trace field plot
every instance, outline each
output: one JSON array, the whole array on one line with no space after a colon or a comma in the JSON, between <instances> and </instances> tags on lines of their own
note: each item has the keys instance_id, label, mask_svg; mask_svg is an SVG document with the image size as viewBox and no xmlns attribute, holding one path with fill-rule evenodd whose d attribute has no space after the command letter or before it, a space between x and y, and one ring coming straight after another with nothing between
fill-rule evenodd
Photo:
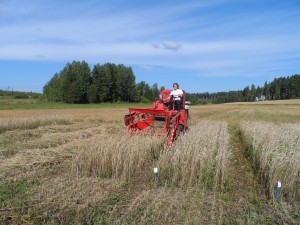
<instances>
[{"instance_id":1,"label":"field plot","mask_svg":"<svg viewBox=\"0 0 300 225\"><path fill-rule=\"evenodd\" d=\"M223 187L224 183L224 178L227 164L230 155L229 142L229 134L226 122L205 121L190 128L189 132L178 140L174 146L171 154L163 154L159 159L158 164L161 171L162 175L166 177L164 181L172 183L179 186L189 186L187 187L199 186L212 188Z\"/></svg>"},{"instance_id":2,"label":"field plot","mask_svg":"<svg viewBox=\"0 0 300 225\"><path fill-rule=\"evenodd\" d=\"M281 198L280 204L267 197L264 185L256 174L252 159L246 157L248 143L243 143L241 132L251 139L252 132L246 134L247 121L273 121L278 127L282 123L300 121L300 113L298 104L288 106L288 110L280 105L226 105L193 106L191 110L192 114L190 128L184 136L180 136L171 150L166 150L166 140L153 137L129 136L123 123L123 117L127 112L126 108L117 108L9 110L0 110L0 221L4 224L224 224L274 224L278 223L296 224L300 217L298 202L291 204L289 199ZM153 167L159 168L158 184L153 183ZM291 192L296 187L298 179L294 177L295 182L290 189L282 190ZM293 197L299 197L296 191ZM282 174L283 168L278 172ZM283 176L282 181L287 182Z\"/></svg>"},{"instance_id":3,"label":"field plot","mask_svg":"<svg viewBox=\"0 0 300 225\"><path fill-rule=\"evenodd\" d=\"M95 116L93 110L80 110L76 112L64 111L34 111L31 116L27 110L24 114L18 111L10 119L7 113L5 117L1 119L1 187L1 215L3 221L14 223L30 222L37 223L80 223L86 221L92 222L139 223L145 219L158 223L161 218L167 216L172 223L174 213L168 209L169 201L173 201L173 192L179 193L173 205L181 210L175 217L182 220L180 215L185 212L186 203L182 202L188 195L192 200L193 193L200 190L217 188L223 181L228 149L228 135L226 122L205 123L191 128L191 132L187 133L187 139L181 138L171 152L166 151L166 140L154 137L128 136L125 128L120 121L113 121L117 118L122 118L118 111L109 114L110 117L104 118L101 113L106 114L105 110L98 111ZM154 187L152 180L154 166L158 166L162 174L159 179L158 187ZM169 190L176 185L181 176L181 186L194 187L193 191L188 192L184 189ZM206 214L202 217L184 218L188 221L199 221L208 219ZM160 205L164 205L165 212L157 212ZM171 173L177 166L182 173ZM211 135L216 136L208 142L204 141ZM213 200L207 207L212 207ZM177 206L177 202L181 202L181 206ZM49 112L53 116L46 116ZM224 140L226 145L221 144Z\"/></svg>"},{"instance_id":4,"label":"field plot","mask_svg":"<svg viewBox=\"0 0 300 225\"><path fill-rule=\"evenodd\" d=\"M240 125L249 146L249 153L252 160L259 168L262 178L266 183L269 195L274 199L274 188L278 180L282 182L282 195L292 199L300 201L300 128L300 124L284 124L276 125L271 123L255 122L244 122Z\"/></svg>"}]
</instances>

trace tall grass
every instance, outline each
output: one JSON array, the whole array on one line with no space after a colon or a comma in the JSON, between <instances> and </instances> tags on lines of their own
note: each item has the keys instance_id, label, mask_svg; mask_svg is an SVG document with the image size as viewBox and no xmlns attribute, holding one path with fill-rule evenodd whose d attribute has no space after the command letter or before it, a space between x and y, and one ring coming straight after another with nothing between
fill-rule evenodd
<instances>
[{"instance_id":1,"label":"tall grass","mask_svg":"<svg viewBox=\"0 0 300 225\"><path fill-rule=\"evenodd\" d=\"M259 122L241 122L241 128L249 146L249 153L251 158L258 168L262 177L266 183L268 191L271 197L274 197L274 189L277 181L280 180L282 183L282 193L300 201L300 124L284 124L276 125L271 123Z\"/></svg>"},{"instance_id":2,"label":"tall grass","mask_svg":"<svg viewBox=\"0 0 300 225\"><path fill-rule=\"evenodd\" d=\"M204 122L191 128L185 135L178 139L170 151L163 150L166 140L153 137L135 136L131 137L122 135L118 138L115 136L109 136L105 139L94 139L90 145L83 147L79 154L74 159L74 169L80 174L91 176L97 176L107 178L111 177L126 180L136 176L145 176L149 178L152 174L152 170L154 166L159 166L159 178L161 185L165 183L182 186L190 186L201 185L212 188L219 186L223 187L226 166L229 156L229 135L227 129L227 123L223 122Z\"/></svg>"},{"instance_id":3,"label":"tall grass","mask_svg":"<svg viewBox=\"0 0 300 225\"><path fill-rule=\"evenodd\" d=\"M90 145L84 147L74 159L74 167L78 173L90 176L97 176L107 178L116 178L124 181L135 176L145 176L145 174L149 174L149 165L158 158L159 153L165 141L164 139L159 139L155 137L148 137L134 136L130 137L129 135L120 133L120 136L112 135L102 139L94 139Z\"/></svg>"},{"instance_id":4,"label":"tall grass","mask_svg":"<svg viewBox=\"0 0 300 225\"><path fill-rule=\"evenodd\" d=\"M226 166L230 155L229 146L229 136L227 128L227 123L223 122L206 121L198 124L192 127L185 135L178 139L170 153L162 154L158 162L161 176L160 179L167 182L182 186L193 186L197 185L205 187L214 188L220 185L223 189Z\"/></svg>"}]
</instances>

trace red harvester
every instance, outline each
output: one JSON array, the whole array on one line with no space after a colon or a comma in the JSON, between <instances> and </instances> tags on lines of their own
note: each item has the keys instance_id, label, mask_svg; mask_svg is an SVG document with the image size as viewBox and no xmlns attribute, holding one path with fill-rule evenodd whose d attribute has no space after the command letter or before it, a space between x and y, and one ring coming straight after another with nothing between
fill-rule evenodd
<instances>
[{"instance_id":1,"label":"red harvester","mask_svg":"<svg viewBox=\"0 0 300 225\"><path fill-rule=\"evenodd\" d=\"M185 99L185 92L183 92L180 111L174 110L174 107L168 107L174 105L170 99L170 94L172 90L163 90L160 94L160 98L156 100L150 108L129 108L129 114L125 115L124 120L125 125L128 127L128 131L130 134L134 134L154 136L162 137L167 136L168 138L168 147L170 148L175 140L180 134L185 132L188 126L187 124L189 116L189 108Z\"/></svg>"}]
</instances>

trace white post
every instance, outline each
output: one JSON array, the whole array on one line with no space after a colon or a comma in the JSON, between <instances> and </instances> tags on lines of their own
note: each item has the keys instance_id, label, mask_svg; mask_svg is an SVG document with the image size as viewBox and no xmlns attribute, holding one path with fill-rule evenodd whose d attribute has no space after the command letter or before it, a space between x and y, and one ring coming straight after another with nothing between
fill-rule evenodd
<instances>
[{"instance_id":1,"label":"white post","mask_svg":"<svg viewBox=\"0 0 300 225\"><path fill-rule=\"evenodd\" d=\"M154 175L153 180L155 185L157 185L158 179L158 169L156 166L154 169Z\"/></svg>"},{"instance_id":2,"label":"white post","mask_svg":"<svg viewBox=\"0 0 300 225\"><path fill-rule=\"evenodd\" d=\"M278 179L277 184L275 188L275 197L277 201L279 200L279 196L280 190L282 185L280 179L279 181Z\"/></svg>"}]
</instances>

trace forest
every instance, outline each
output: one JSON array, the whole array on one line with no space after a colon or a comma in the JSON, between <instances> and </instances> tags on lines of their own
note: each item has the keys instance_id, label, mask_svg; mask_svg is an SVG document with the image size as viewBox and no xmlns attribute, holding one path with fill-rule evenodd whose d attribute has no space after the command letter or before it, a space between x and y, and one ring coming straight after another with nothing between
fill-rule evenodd
<instances>
[{"instance_id":1,"label":"forest","mask_svg":"<svg viewBox=\"0 0 300 225\"><path fill-rule=\"evenodd\" d=\"M112 63L107 63L102 65L97 64L91 69L86 61L73 61L72 63L68 63L60 72L55 74L43 88L43 93L46 100L53 102L80 103L122 102L151 102L158 97L159 93L164 87L158 87L157 82L151 86L144 81L136 83L134 73L131 67L127 67L122 64L116 65ZM245 102L268 100L280 100L285 99L300 98L300 74L296 74L291 76L275 78L272 82L265 82L263 87L253 85L247 86L242 90L231 91L227 92L205 93L187 93L187 99L195 104L238 102L247 101Z\"/></svg>"},{"instance_id":2,"label":"forest","mask_svg":"<svg viewBox=\"0 0 300 225\"><path fill-rule=\"evenodd\" d=\"M263 101L266 100L278 100L293 99L300 98L300 74L296 74L291 76L275 78L274 80L268 83L267 80L262 87L253 85L252 83L251 87L247 85L243 90L231 91L227 92L205 93L194 93L188 94L188 99L194 103L198 104L215 103L241 102Z\"/></svg>"},{"instance_id":3,"label":"forest","mask_svg":"<svg viewBox=\"0 0 300 225\"><path fill-rule=\"evenodd\" d=\"M127 67L121 64L117 65L109 63L102 65L98 64L94 66L92 70L90 68L88 64L84 61L82 62L74 61L66 65L61 72L55 74L48 83L44 86L43 91L46 100L54 102L79 103L90 103L113 102L148 102L158 97L160 91L163 87L159 89L157 84L153 84L151 87L145 82L136 83L134 74L131 67Z\"/></svg>"}]
</instances>

